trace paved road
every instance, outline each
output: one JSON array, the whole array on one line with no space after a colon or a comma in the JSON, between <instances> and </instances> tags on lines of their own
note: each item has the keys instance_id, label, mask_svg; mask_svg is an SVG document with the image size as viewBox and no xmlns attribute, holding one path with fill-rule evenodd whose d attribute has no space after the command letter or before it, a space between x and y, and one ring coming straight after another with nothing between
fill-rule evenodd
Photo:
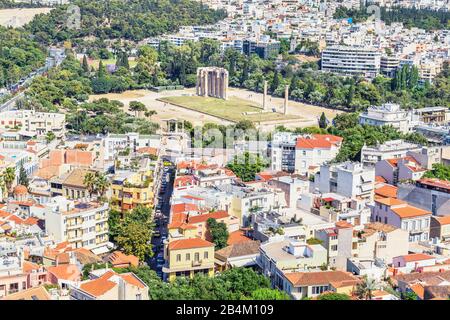
<instances>
[{"instance_id":1,"label":"paved road","mask_svg":"<svg viewBox=\"0 0 450 320\"><path fill-rule=\"evenodd\" d=\"M162 276L162 272L161 271L163 262L163 252L164 246L162 242L163 238L167 238L167 223L169 219L170 211L170 201L173 190L173 184L175 173L174 167L169 167L167 173L161 175L160 179L165 180L167 175L171 178L166 184L166 188L164 193L160 194L161 198L159 202L161 205L161 211L162 217L154 219L157 226L154 230L161 236L152 238L152 244L154 248L154 256L150 259L147 262L152 269L156 270L159 275Z\"/></svg>"}]
</instances>

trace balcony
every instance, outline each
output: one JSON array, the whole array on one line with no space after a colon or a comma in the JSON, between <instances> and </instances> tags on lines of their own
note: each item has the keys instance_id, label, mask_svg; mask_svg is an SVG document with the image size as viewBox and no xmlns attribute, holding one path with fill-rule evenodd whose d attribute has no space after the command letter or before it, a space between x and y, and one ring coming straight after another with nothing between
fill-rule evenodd
<instances>
[{"instance_id":1,"label":"balcony","mask_svg":"<svg viewBox=\"0 0 450 320\"><path fill-rule=\"evenodd\" d=\"M192 261L192 267L197 267L202 265L202 260L198 260L196 261Z\"/></svg>"}]
</instances>

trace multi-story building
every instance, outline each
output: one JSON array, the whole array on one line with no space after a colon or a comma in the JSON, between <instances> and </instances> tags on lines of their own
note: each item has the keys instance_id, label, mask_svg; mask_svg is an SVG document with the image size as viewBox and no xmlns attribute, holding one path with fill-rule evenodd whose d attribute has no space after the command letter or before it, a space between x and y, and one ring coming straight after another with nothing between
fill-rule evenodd
<instances>
[{"instance_id":1,"label":"multi-story building","mask_svg":"<svg viewBox=\"0 0 450 320\"><path fill-rule=\"evenodd\" d=\"M357 233L358 239L358 257L365 259L377 259L381 260L386 264L392 263L392 259L397 256L407 254L409 247L409 232L394 226L377 222L365 224L364 228Z\"/></svg>"},{"instance_id":2,"label":"multi-story building","mask_svg":"<svg viewBox=\"0 0 450 320\"><path fill-rule=\"evenodd\" d=\"M69 199L79 199L89 197L90 195L87 187L84 183L84 178L88 172L95 172L88 169L76 168L60 176L56 176L50 179L50 191L52 196L64 196Z\"/></svg>"},{"instance_id":3,"label":"multi-story building","mask_svg":"<svg viewBox=\"0 0 450 320\"><path fill-rule=\"evenodd\" d=\"M398 57L394 56L382 56L380 60L380 72L384 75L388 76L389 77L394 77L396 71L399 67L400 61Z\"/></svg>"},{"instance_id":4,"label":"multi-story building","mask_svg":"<svg viewBox=\"0 0 450 320\"><path fill-rule=\"evenodd\" d=\"M411 183L407 182L399 183L398 188L397 197L402 200L406 201L411 204L425 210L430 210L433 215L437 215L446 216L450 215L450 183L447 181L434 178L423 178Z\"/></svg>"},{"instance_id":5,"label":"multi-story building","mask_svg":"<svg viewBox=\"0 0 450 320\"><path fill-rule=\"evenodd\" d=\"M424 107L426 108L421 108L413 110L415 111L415 112L419 117L420 122L427 123L439 124L443 124L447 123L450 117L450 111L448 108L444 107Z\"/></svg>"},{"instance_id":6,"label":"multi-story building","mask_svg":"<svg viewBox=\"0 0 450 320\"><path fill-rule=\"evenodd\" d=\"M47 234L54 237L55 241L60 242L67 241L72 244L74 248L84 248L98 251L107 250L109 228L108 227L108 213L109 207L108 203L88 202L76 202L61 196L53 198L50 202L45 204L45 226Z\"/></svg>"},{"instance_id":7,"label":"multi-story building","mask_svg":"<svg viewBox=\"0 0 450 320\"><path fill-rule=\"evenodd\" d=\"M320 167L320 171L315 176L315 186L318 191L322 193L326 193L333 192L346 197L363 199L369 201L373 200L374 194L375 170L371 168L363 168L362 163L348 162L337 164L325 164Z\"/></svg>"},{"instance_id":8,"label":"multi-story building","mask_svg":"<svg viewBox=\"0 0 450 320\"><path fill-rule=\"evenodd\" d=\"M309 245L304 242L288 238L284 240L264 243L260 247L260 255L256 261L261 269L263 274L269 277L273 286L278 287L282 286L284 272L291 272L308 270L310 268L318 268L327 263L327 253L325 248L320 245Z\"/></svg>"},{"instance_id":9,"label":"multi-story building","mask_svg":"<svg viewBox=\"0 0 450 320\"><path fill-rule=\"evenodd\" d=\"M380 198L375 200L375 203L372 214L372 221L391 225L400 228L409 232L409 242L429 241L430 229L430 224L431 212L413 206L404 201L393 198Z\"/></svg>"},{"instance_id":10,"label":"multi-story building","mask_svg":"<svg viewBox=\"0 0 450 320\"><path fill-rule=\"evenodd\" d=\"M166 263L162 270L164 274L164 279L171 281L180 276L191 277L191 278L196 274L203 274L212 277L214 274L214 244L200 238L190 238L186 239L174 240L165 244L164 257Z\"/></svg>"},{"instance_id":11,"label":"multi-story building","mask_svg":"<svg viewBox=\"0 0 450 320\"><path fill-rule=\"evenodd\" d=\"M37 112L33 110L14 110L10 111L5 111L0 113L0 129L12 129L17 127L25 131L33 133L39 136L47 134L49 132L53 132L57 138L63 137L65 132L65 115L61 113L53 113Z\"/></svg>"},{"instance_id":12,"label":"multi-story building","mask_svg":"<svg viewBox=\"0 0 450 320\"><path fill-rule=\"evenodd\" d=\"M437 239L440 241L446 241L450 240L450 215L446 216L440 217L433 216L431 217L430 226L430 238L433 239Z\"/></svg>"},{"instance_id":13,"label":"multi-story building","mask_svg":"<svg viewBox=\"0 0 450 320\"><path fill-rule=\"evenodd\" d=\"M374 78L380 71L380 66L381 54L377 50L369 48L357 46L331 46L322 51L322 64L321 69L324 71L350 75L362 75L368 78Z\"/></svg>"},{"instance_id":14,"label":"multi-story building","mask_svg":"<svg viewBox=\"0 0 450 320\"><path fill-rule=\"evenodd\" d=\"M405 157L409 151L417 152L421 150L421 146L416 144L410 143L403 140L391 140L382 144L378 144L374 146L366 146L365 144L361 150L361 161L364 166L375 166L376 163L382 160L388 159L399 158Z\"/></svg>"},{"instance_id":15,"label":"multi-story building","mask_svg":"<svg viewBox=\"0 0 450 320\"><path fill-rule=\"evenodd\" d=\"M281 132L274 134L270 149L271 155L272 170L279 171L294 172L304 174L311 172L320 165L335 158L340 148L343 139L337 136L320 134L304 135L300 135L289 133Z\"/></svg>"},{"instance_id":16,"label":"multi-story building","mask_svg":"<svg viewBox=\"0 0 450 320\"><path fill-rule=\"evenodd\" d=\"M274 58L279 54L281 45L279 41L270 38L266 36L262 36L259 40L249 39L244 40L242 45L243 53L249 56L253 54L257 54L260 58L265 59Z\"/></svg>"},{"instance_id":17,"label":"multi-story building","mask_svg":"<svg viewBox=\"0 0 450 320\"><path fill-rule=\"evenodd\" d=\"M410 156L405 157L383 160L378 162L375 166L375 172L376 176L381 176L386 180L388 184L395 185L400 181L407 180L417 180L421 178L426 171L414 158Z\"/></svg>"},{"instance_id":18,"label":"multi-story building","mask_svg":"<svg viewBox=\"0 0 450 320\"><path fill-rule=\"evenodd\" d=\"M340 270L346 270L347 264L347 260L357 254L357 238L353 234L353 225L350 224L344 221L336 222L335 227L318 230L316 230L314 237L322 241L322 245L327 249L328 257L328 264L333 267Z\"/></svg>"},{"instance_id":19,"label":"multi-story building","mask_svg":"<svg viewBox=\"0 0 450 320\"><path fill-rule=\"evenodd\" d=\"M124 134L110 134L102 140L102 153L104 161L113 161L116 155L120 152L137 152L138 149L146 147L150 147L159 149L160 145L160 136L156 135L141 135L138 133L130 133L132 132Z\"/></svg>"},{"instance_id":20,"label":"multi-story building","mask_svg":"<svg viewBox=\"0 0 450 320\"><path fill-rule=\"evenodd\" d=\"M359 119L360 124L364 125L379 126L392 126L397 129L401 132L405 133L412 132L413 128L419 123L419 118L417 114L412 110L402 110L399 104L387 103L380 106L370 106L366 112L360 114Z\"/></svg>"},{"instance_id":21,"label":"multi-story building","mask_svg":"<svg viewBox=\"0 0 450 320\"><path fill-rule=\"evenodd\" d=\"M119 172L113 177L111 185L112 192L111 199L114 205L116 205L123 210L130 210L138 206L151 207L153 204L154 193L153 188L153 180L151 171L143 172L132 172L126 171L124 172Z\"/></svg>"}]
</instances>

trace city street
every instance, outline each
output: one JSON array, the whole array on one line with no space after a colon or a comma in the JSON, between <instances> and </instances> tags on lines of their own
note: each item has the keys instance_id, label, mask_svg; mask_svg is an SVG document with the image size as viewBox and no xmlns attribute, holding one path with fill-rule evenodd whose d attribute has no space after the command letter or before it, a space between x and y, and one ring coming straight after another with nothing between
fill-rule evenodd
<instances>
[{"instance_id":1,"label":"city street","mask_svg":"<svg viewBox=\"0 0 450 320\"><path fill-rule=\"evenodd\" d=\"M170 210L170 201L173 189L173 182L175 174L174 166L168 166L163 168L163 172L160 177L161 181L157 203L155 207L155 233L152 239L152 242L154 255L148 262L149 266L157 272L161 278L162 274L161 270L164 263L163 254L163 249L164 247L163 242L167 237L167 225L169 220Z\"/></svg>"}]
</instances>

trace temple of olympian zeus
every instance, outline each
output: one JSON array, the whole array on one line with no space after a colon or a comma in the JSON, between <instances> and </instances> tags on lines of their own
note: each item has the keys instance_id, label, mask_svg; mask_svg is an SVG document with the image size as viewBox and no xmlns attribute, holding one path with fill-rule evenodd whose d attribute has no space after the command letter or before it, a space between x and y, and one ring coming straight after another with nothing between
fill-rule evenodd
<instances>
[{"instance_id":1,"label":"temple of olympian zeus","mask_svg":"<svg viewBox=\"0 0 450 320\"><path fill-rule=\"evenodd\" d=\"M196 95L201 96L206 96L219 98L227 100L228 82L228 72L226 69L217 67L203 67L197 69Z\"/></svg>"}]
</instances>

